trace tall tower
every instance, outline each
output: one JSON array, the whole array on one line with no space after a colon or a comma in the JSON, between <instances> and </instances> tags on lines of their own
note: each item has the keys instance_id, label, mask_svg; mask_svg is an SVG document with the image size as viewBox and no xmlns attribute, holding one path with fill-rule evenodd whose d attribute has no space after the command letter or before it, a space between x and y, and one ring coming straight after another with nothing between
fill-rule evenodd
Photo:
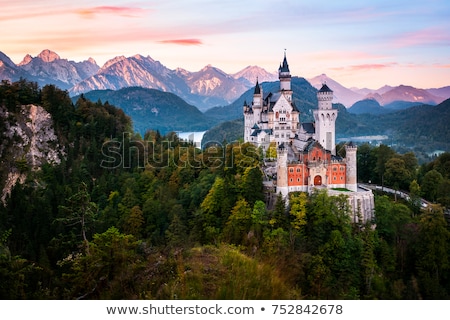
<instances>
[{"instance_id":1,"label":"tall tower","mask_svg":"<svg viewBox=\"0 0 450 320\"><path fill-rule=\"evenodd\" d=\"M252 106L254 119L254 124L260 122L261 120L261 115L263 104L263 97L262 88L260 87L258 79L257 80L254 91L253 98Z\"/></svg>"},{"instance_id":2,"label":"tall tower","mask_svg":"<svg viewBox=\"0 0 450 320\"><path fill-rule=\"evenodd\" d=\"M244 142L249 142L252 131L252 127L254 124L253 114L253 110L251 106L248 105L246 100L245 99L243 107L244 121Z\"/></svg>"},{"instance_id":3,"label":"tall tower","mask_svg":"<svg viewBox=\"0 0 450 320\"><path fill-rule=\"evenodd\" d=\"M318 105L318 110L314 111L316 139L325 149L331 151L332 155L336 155L335 144L335 122L338 114L338 110L332 109L333 91L324 83L322 87L317 93Z\"/></svg>"},{"instance_id":4,"label":"tall tower","mask_svg":"<svg viewBox=\"0 0 450 320\"><path fill-rule=\"evenodd\" d=\"M357 146L351 143L347 145L346 146L346 188L352 191L356 192L357 190Z\"/></svg>"},{"instance_id":5,"label":"tall tower","mask_svg":"<svg viewBox=\"0 0 450 320\"><path fill-rule=\"evenodd\" d=\"M285 198L286 198L288 194L289 189L288 186L288 182L287 159L287 150L284 145L285 144L281 144L278 146L277 155L277 183L276 192L282 194L284 199Z\"/></svg>"},{"instance_id":6,"label":"tall tower","mask_svg":"<svg viewBox=\"0 0 450 320\"><path fill-rule=\"evenodd\" d=\"M286 51L284 54L284 58L282 64L280 64L279 70L280 90L286 97L288 101L292 101L291 79L289 68L286 57Z\"/></svg>"}]
</instances>

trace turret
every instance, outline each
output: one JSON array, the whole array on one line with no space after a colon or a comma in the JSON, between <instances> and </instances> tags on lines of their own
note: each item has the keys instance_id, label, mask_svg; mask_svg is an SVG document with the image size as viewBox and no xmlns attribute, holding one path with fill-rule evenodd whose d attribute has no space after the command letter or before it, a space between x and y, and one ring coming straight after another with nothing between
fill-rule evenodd
<instances>
[{"instance_id":1,"label":"turret","mask_svg":"<svg viewBox=\"0 0 450 320\"><path fill-rule=\"evenodd\" d=\"M332 108L333 92L325 83L322 87L317 93L318 105L318 110L314 110L314 115L315 121L316 139L325 149L330 151L334 155L336 155L335 144L335 122L338 114L338 110Z\"/></svg>"},{"instance_id":2,"label":"turret","mask_svg":"<svg viewBox=\"0 0 450 320\"><path fill-rule=\"evenodd\" d=\"M318 104L318 109L321 110L327 110L332 109L333 91L325 84L323 84L321 89L319 90L317 94Z\"/></svg>"}]
</instances>

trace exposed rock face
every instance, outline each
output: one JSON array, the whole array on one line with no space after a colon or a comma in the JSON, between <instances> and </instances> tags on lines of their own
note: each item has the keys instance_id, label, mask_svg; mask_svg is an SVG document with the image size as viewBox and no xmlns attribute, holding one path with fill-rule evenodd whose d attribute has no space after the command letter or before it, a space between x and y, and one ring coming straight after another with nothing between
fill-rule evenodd
<instances>
[{"instance_id":1,"label":"exposed rock face","mask_svg":"<svg viewBox=\"0 0 450 320\"><path fill-rule=\"evenodd\" d=\"M50 62L61 59L60 58L60 56L54 52L50 50L46 49L42 51L38 56L42 61L46 62Z\"/></svg>"},{"instance_id":2,"label":"exposed rock face","mask_svg":"<svg viewBox=\"0 0 450 320\"><path fill-rule=\"evenodd\" d=\"M50 50L46 49L41 52L38 56L34 58L28 54L24 58L18 65L20 71L26 72L31 80L36 80L41 85L49 83L53 83L64 89L67 89L96 73L99 69L99 67L91 57L88 61L78 62L70 61L66 59L61 59L58 54Z\"/></svg>"},{"instance_id":3,"label":"exposed rock face","mask_svg":"<svg viewBox=\"0 0 450 320\"><path fill-rule=\"evenodd\" d=\"M5 184L1 186L2 190L0 199L4 203L16 183L24 183L26 179L26 173L29 171L38 171L44 163L50 163L59 164L65 155L64 149L59 145L58 140L53 128L53 121L50 114L40 106L32 105L20 106L20 110L16 113L12 113L0 106L0 119L3 123L4 130L0 133L2 140L0 147L0 158L2 161L2 169L0 173Z\"/></svg>"}]
</instances>

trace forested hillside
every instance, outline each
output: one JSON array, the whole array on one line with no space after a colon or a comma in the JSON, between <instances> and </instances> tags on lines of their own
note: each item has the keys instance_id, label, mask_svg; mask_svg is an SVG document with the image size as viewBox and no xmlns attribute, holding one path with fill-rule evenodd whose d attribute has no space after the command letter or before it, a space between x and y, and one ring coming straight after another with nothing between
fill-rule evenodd
<instances>
[{"instance_id":1,"label":"forested hillside","mask_svg":"<svg viewBox=\"0 0 450 320\"><path fill-rule=\"evenodd\" d=\"M16 170L26 177L16 182L0 207L0 299L446 299L450 298L450 231L443 212L446 199L441 192L449 186L450 162L448 153L419 168L413 154L400 155L386 146L362 148L357 162L362 169L359 179L380 179L384 184L400 188L406 186L417 196L423 195L436 203L422 211L413 197L410 202L400 202L381 194L376 195L375 220L363 225L351 221L346 196L330 196L321 190L312 194L292 193L288 205L279 195L273 207L267 208L261 168L261 152L249 144L235 143L198 150L191 144L180 141L174 133L161 134L150 129L142 137L131 130L133 124L123 111L105 102L92 102L82 97L73 104L66 92L52 86L40 88L30 82L0 84L0 103L2 108L1 149L3 171ZM21 118L18 114L32 105L41 106L50 116L57 143L64 151L59 154L60 162L45 161L39 166L32 166L33 157L15 158L14 141L34 136L28 133L8 132ZM432 181L438 181L436 191L432 187ZM401 179L408 172L408 179Z\"/></svg>"},{"instance_id":2,"label":"forested hillside","mask_svg":"<svg viewBox=\"0 0 450 320\"><path fill-rule=\"evenodd\" d=\"M158 90L138 87L129 87L118 90L96 90L88 92L82 95L85 98L95 102L99 101L103 102L107 102L121 108L133 121L134 130L138 132L142 135L150 128L155 131L158 130L163 134L173 131L202 131L208 129L218 121L206 116L194 106L187 103L175 94ZM77 96L71 99L75 102L81 97Z\"/></svg>"}]
</instances>

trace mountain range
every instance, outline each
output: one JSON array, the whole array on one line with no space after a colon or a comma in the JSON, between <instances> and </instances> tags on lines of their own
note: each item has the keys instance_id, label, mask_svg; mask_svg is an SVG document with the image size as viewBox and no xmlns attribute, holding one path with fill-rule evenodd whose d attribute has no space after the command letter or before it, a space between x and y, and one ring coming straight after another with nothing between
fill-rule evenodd
<instances>
[{"instance_id":1,"label":"mountain range","mask_svg":"<svg viewBox=\"0 0 450 320\"><path fill-rule=\"evenodd\" d=\"M261 81L273 80L278 77L257 66L249 66L234 74L228 74L218 68L208 65L196 72L191 72L181 68L173 70L166 67L160 62L148 57L137 54L130 57L120 56L109 60L100 68L92 58L82 62L76 62L61 58L56 52L45 49L36 57L27 54L19 64L15 64L8 56L0 51L0 80L16 81L22 78L36 82L41 86L48 84L54 84L63 89L67 90L73 96L93 90L103 90L107 89L116 90L127 87L141 87L155 89L176 94L190 104L194 105L201 110L205 110L214 106L227 105L232 102L255 83L257 78Z\"/></svg>"},{"instance_id":2,"label":"mountain range","mask_svg":"<svg viewBox=\"0 0 450 320\"><path fill-rule=\"evenodd\" d=\"M266 81L274 81L278 79L277 74L269 72L257 66L249 66L234 74L228 74L216 67L208 65L196 72L191 72L181 68L173 70L166 67L160 62L153 59L149 56L136 55L129 57L121 56L110 59L101 67L91 58L81 62L77 62L61 58L58 54L47 49L34 58L28 53L20 63L16 64L6 55L0 51L0 80L5 80L15 81L21 78L36 82L41 86L48 84L54 84L63 89L68 90L72 97L93 90L116 90L127 87L141 87L155 89L176 94L188 103L203 111L219 106L226 106L232 103L248 90L253 87L257 79L260 83ZM326 82L334 92L335 98L334 102L340 103L349 108L358 101L370 99L375 100L383 107L399 101L404 101L412 103L394 107L398 109L411 106L415 103L425 103L435 105L450 97L450 86L440 88L420 89L404 85L395 87L385 86L375 90L364 88L347 88L323 74L307 80L317 89Z\"/></svg>"},{"instance_id":3,"label":"mountain range","mask_svg":"<svg viewBox=\"0 0 450 320\"><path fill-rule=\"evenodd\" d=\"M356 88L347 88L327 76L328 75L323 74L307 80L317 89L320 89L323 83L325 83L334 91L334 102L343 104L348 108L350 108L359 101L364 100L375 100L382 106L389 106L387 105L400 101L409 102L408 107L418 103L421 104L427 104L436 105L449 98L450 98L450 86L446 86L441 88L421 89L405 85L401 85L394 87L386 85L380 88L375 90L364 88L360 89ZM390 109L396 109L395 107Z\"/></svg>"}]
</instances>

